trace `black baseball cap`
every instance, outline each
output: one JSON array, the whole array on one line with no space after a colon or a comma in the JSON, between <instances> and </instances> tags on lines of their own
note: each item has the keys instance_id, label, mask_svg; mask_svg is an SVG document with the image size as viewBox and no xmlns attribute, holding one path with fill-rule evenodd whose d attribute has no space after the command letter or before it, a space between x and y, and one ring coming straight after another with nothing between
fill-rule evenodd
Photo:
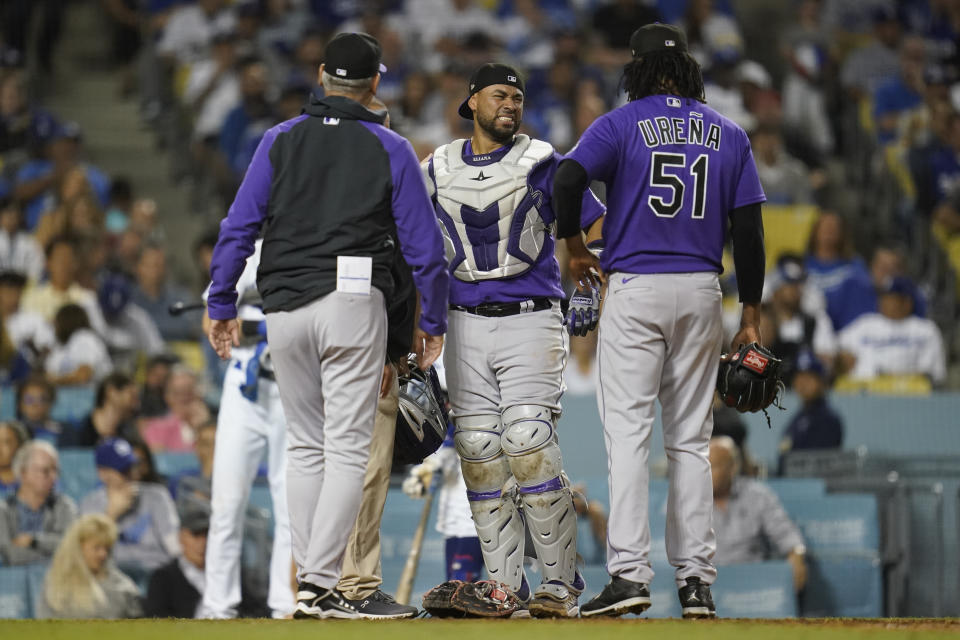
<instances>
[{"instance_id":1,"label":"black baseball cap","mask_svg":"<svg viewBox=\"0 0 960 640\"><path fill-rule=\"evenodd\" d=\"M649 53L660 51L688 52L687 38L683 30L672 25L659 23L652 23L637 29L631 36L629 44L633 57L637 58Z\"/></svg>"},{"instance_id":2,"label":"black baseball cap","mask_svg":"<svg viewBox=\"0 0 960 640\"><path fill-rule=\"evenodd\" d=\"M501 84L517 87L521 92L525 91L523 80L517 70L505 64L493 63L486 63L474 71L469 80L468 96L460 106L458 112L461 117L472 121L474 117L473 112L468 104L469 98L476 93L489 86Z\"/></svg>"},{"instance_id":3,"label":"black baseball cap","mask_svg":"<svg viewBox=\"0 0 960 640\"><path fill-rule=\"evenodd\" d=\"M345 79L352 79L371 78L378 73L383 73L388 70L381 62L382 50L377 40L368 34L360 33L341 33L336 36L327 44L324 57L325 71L335 77Z\"/></svg>"}]
</instances>

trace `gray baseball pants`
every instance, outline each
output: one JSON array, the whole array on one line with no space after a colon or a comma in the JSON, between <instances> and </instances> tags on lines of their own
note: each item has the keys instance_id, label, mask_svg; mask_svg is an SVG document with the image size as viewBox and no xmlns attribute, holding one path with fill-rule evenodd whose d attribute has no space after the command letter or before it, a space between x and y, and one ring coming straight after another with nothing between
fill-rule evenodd
<instances>
[{"instance_id":1,"label":"gray baseball pants","mask_svg":"<svg viewBox=\"0 0 960 640\"><path fill-rule=\"evenodd\" d=\"M348 538L357 520L377 407L379 386L385 360L387 321L383 294L373 287L369 296L334 292L292 311L267 313L267 324L271 353L287 424L287 489L293 553L300 580L326 589L337 586Z\"/></svg>"},{"instance_id":2,"label":"gray baseball pants","mask_svg":"<svg viewBox=\"0 0 960 640\"><path fill-rule=\"evenodd\" d=\"M712 481L708 452L713 423L712 406L722 337L720 289L716 273L656 274L631 274L611 273L599 327L598 361L600 382L597 393L608 457L610 504L607 569L611 575L646 584L654 578L649 558L651 540L648 514L649 446L657 399L662 407L663 440L668 462L669 486L666 529L666 552L676 572L677 585L683 587L686 578L695 576L712 585L717 573L714 566L715 536L712 527Z\"/></svg>"}]
</instances>

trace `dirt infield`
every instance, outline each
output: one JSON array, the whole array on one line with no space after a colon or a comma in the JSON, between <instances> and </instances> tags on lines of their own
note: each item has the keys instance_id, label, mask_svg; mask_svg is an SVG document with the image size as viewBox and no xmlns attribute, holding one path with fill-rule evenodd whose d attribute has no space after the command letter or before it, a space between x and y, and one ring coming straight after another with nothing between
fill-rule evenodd
<instances>
[{"instance_id":1,"label":"dirt infield","mask_svg":"<svg viewBox=\"0 0 960 640\"><path fill-rule=\"evenodd\" d=\"M553 621L539 620L445 620L425 619L413 621L284 621L262 620L208 621L178 620L90 621L0 621L0 638L14 640L210 640L316 640L326 638L333 640L491 640L599 640L604 639L644 640L681 638L685 640L847 640L851 638L878 638L884 640L917 640L960 636L960 619L893 619L721 620L705 621L626 619Z\"/></svg>"}]
</instances>

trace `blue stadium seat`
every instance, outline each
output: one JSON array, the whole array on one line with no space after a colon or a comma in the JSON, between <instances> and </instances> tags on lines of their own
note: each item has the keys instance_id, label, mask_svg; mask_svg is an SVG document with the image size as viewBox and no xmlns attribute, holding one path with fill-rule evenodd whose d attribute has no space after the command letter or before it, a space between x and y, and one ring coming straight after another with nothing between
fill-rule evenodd
<instances>
[{"instance_id":1,"label":"blue stadium seat","mask_svg":"<svg viewBox=\"0 0 960 640\"><path fill-rule=\"evenodd\" d=\"M883 592L882 567L878 555L871 553L846 553L836 554L824 553L808 558L808 580L802 598L802 616L807 617L878 617L883 615Z\"/></svg>"},{"instance_id":2,"label":"blue stadium seat","mask_svg":"<svg viewBox=\"0 0 960 640\"><path fill-rule=\"evenodd\" d=\"M16 401L15 388L5 385L0 388L0 421L9 421L15 419L16 413Z\"/></svg>"},{"instance_id":3,"label":"blue stadium seat","mask_svg":"<svg viewBox=\"0 0 960 640\"><path fill-rule=\"evenodd\" d=\"M721 617L742 618L781 618L797 616L797 600L793 587L793 577L791 565L784 561L765 562L724 566L718 568L718 578L712 590L718 613Z\"/></svg>"},{"instance_id":4,"label":"blue stadium seat","mask_svg":"<svg viewBox=\"0 0 960 640\"><path fill-rule=\"evenodd\" d=\"M60 490L79 504L85 495L97 487L99 482L94 461L93 449L87 448L65 448L60 451Z\"/></svg>"},{"instance_id":5,"label":"blue stadium seat","mask_svg":"<svg viewBox=\"0 0 960 640\"><path fill-rule=\"evenodd\" d=\"M764 482L777 494L781 501L797 498L816 498L826 495L826 481L821 478L770 478Z\"/></svg>"},{"instance_id":6,"label":"blue stadium seat","mask_svg":"<svg viewBox=\"0 0 960 640\"><path fill-rule=\"evenodd\" d=\"M783 505L790 516L802 531L807 546L813 553L864 552L878 552L880 542L877 503L874 495L833 493L821 497L793 498L783 500Z\"/></svg>"},{"instance_id":7,"label":"blue stadium seat","mask_svg":"<svg viewBox=\"0 0 960 640\"><path fill-rule=\"evenodd\" d=\"M26 567L1 567L0 572L0 618L10 618L23 619L32 617L32 610L30 592L28 584L28 571Z\"/></svg>"},{"instance_id":8,"label":"blue stadium seat","mask_svg":"<svg viewBox=\"0 0 960 640\"><path fill-rule=\"evenodd\" d=\"M154 455L154 459L157 472L166 476L174 476L181 472L198 468L199 464L197 458L193 453L185 452L161 452Z\"/></svg>"},{"instance_id":9,"label":"blue stadium seat","mask_svg":"<svg viewBox=\"0 0 960 640\"><path fill-rule=\"evenodd\" d=\"M28 589L31 604L30 617L36 617L36 615L39 604L44 597L43 593L45 577L49 568L49 563L43 563L26 566Z\"/></svg>"},{"instance_id":10,"label":"blue stadium seat","mask_svg":"<svg viewBox=\"0 0 960 640\"><path fill-rule=\"evenodd\" d=\"M95 389L93 385L85 385L83 386L58 387L56 400L51 410L51 418L72 426L77 424L88 416L95 406Z\"/></svg>"},{"instance_id":11,"label":"blue stadium seat","mask_svg":"<svg viewBox=\"0 0 960 640\"><path fill-rule=\"evenodd\" d=\"M51 409L51 418L67 424L67 428L72 428L87 416L94 407L95 399L95 389L91 386L79 386L77 387L58 387L55 404ZM0 388L0 421L7 421L15 419L16 413L16 393L14 387L6 385Z\"/></svg>"}]
</instances>

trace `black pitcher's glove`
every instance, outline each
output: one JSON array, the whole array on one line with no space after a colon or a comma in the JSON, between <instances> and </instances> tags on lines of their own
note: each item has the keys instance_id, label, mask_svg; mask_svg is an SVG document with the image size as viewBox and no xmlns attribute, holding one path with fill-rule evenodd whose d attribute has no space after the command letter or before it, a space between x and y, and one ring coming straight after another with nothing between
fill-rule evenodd
<instances>
[{"instance_id":1,"label":"black pitcher's glove","mask_svg":"<svg viewBox=\"0 0 960 640\"><path fill-rule=\"evenodd\" d=\"M780 396L786 389L779 375L781 361L770 351L755 343L743 346L736 352L722 356L719 368L717 386L720 396L726 405L735 408L741 412L765 411L772 404L781 409ZM770 422L767 414L768 427Z\"/></svg>"}]
</instances>

